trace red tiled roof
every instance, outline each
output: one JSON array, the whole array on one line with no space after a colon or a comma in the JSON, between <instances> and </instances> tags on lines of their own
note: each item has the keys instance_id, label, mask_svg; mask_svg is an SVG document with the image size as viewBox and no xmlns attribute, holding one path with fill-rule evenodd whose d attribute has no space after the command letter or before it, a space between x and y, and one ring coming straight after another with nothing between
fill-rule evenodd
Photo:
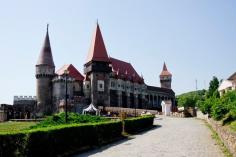
<instances>
[{"instance_id":1,"label":"red tiled roof","mask_svg":"<svg viewBox=\"0 0 236 157\"><path fill-rule=\"evenodd\" d=\"M75 79L75 80L82 81L84 80L84 76L71 64L67 65L65 65L58 70L57 70L56 74L60 75L64 75L65 70L68 70L69 72L69 76Z\"/></svg>"},{"instance_id":2,"label":"red tiled roof","mask_svg":"<svg viewBox=\"0 0 236 157\"><path fill-rule=\"evenodd\" d=\"M43 46L40 53L38 60L36 65L48 65L53 67L55 66L54 63L52 54L51 49L49 36L48 31L48 24L47 26L47 30L46 35Z\"/></svg>"},{"instance_id":3,"label":"red tiled roof","mask_svg":"<svg viewBox=\"0 0 236 157\"><path fill-rule=\"evenodd\" d=\"M109 60L106 49L103 39L100 29L99 25L97 23L96 28L96 29L93 36L91 46L89 50L89 51L86 62L89 63L87 62L94 61L100 61L109 62Z\"/></svg>"},{"instance_id":4,"label":"red tiled roof","mask_svg":"<svg viewBox=\"0 0 236 157\"><path fill-rule=\"evenodd\" d=\"M172 76L172 75L168 70L166 65L164 61L163 69L160 75L161 76Z\"/></svg>"},{"instance_id":5,"label":"red tiled roof","mask_svg":"<svg viewBox=\"0 0 236 157\"><path fill-rule=\"evenodd\" d=\"M114 73L115 73L118 78L122 78L126 79L136 82L144 83L142 82L144 81L142 77L140 77L131 64L114 58L109 57L111 58L109 58L110 60L112 65L112 69Z\"/></svg>"}]
</instances>

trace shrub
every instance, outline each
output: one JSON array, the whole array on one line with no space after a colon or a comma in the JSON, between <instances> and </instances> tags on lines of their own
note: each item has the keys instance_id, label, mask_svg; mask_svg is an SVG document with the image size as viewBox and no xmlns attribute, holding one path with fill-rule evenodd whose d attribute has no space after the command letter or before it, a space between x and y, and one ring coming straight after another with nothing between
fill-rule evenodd
<instances>
[{"instance_id":1,"label":"shrub","mask_svg":"<svg viewBox=\"0 0 236 157\"><path fill-rule=\"evenodd\" d=\"M223 104L218 103L214 103L211 109L212 111L211 110L211 114L213 118L213 119L218 120L222 120L220 119L224 118L225 114L229 112L228 111L225 105Z\"/></svg>"},{"instance_id":2,"label":"shrub","mask_svg":"<svg viewBox=\"0 0 236 157\"><path fill-rule=\"evenodd\" d=\"M199 106L201 111L205 114L210 114L211 113L212 101L210 98L209 99L205 99L207 100L201 102L200 106Z\"/></svg>"},{"instance_id":3,"label":"shrub","mask_svg":"<svg viewBox=\"0 0 236 157\"><path fill-rule=\"evenodd\" d=\"M85 124L77 124L61 125L44 128L40 128L19 133L15 134L14 133L10 134L4 134L0 135L0 141L1 139L0 148L0 155L10 157L19 156L35 156L33 157L42 156L46 156L51 157L49 156L67 155L73 152L86 148L99 145L113 140L122 136L121 134L122 130L122 121L108 121L110 122L105 122Z\"/></svg>"},{"instance_id":4,"label":"shrub","mask_svg":"<svg viewBox=\"0 0 236 157\"><path fill-rule=\"evenodd\" d=\"M25 143L25 134L23 133L8 133L6 134L0 134L0 156L7 157L23 156L22 155L24 149Z\"/></svg>"},{"instance_id":5,"label":"shrub","mask_svg":"<svg viewBox=\"0 0 236 157\"><path fill-rule=\"evenodd\" d=\"M67 123L69 124L73 124L90 123L95 123L99 122L108 121L108 119L104 118L104 117L88 115L83 115L71 112L69 112L68 115L68 119ZM57 125L66 124L65 121L65 114L64 112L62 113L56 114L52 116L47 117L47 118L38 124L34 126L30 127L30 129L40 128L44 127L48 127Z\"/></svg>"},{"instance_id":6,"label":"shrub","mask_svg":"<svg viewBox=\"0 0 236 157\"><path fill-rule=\"evenodd\" d=\"M133 134L131 133L136 133L148 128L152 126L153 126L154 116L142 116L144 117L140 117L127 119L124 121L124 128L125 132L129 133Z\"/></svg>"}]
</instances>

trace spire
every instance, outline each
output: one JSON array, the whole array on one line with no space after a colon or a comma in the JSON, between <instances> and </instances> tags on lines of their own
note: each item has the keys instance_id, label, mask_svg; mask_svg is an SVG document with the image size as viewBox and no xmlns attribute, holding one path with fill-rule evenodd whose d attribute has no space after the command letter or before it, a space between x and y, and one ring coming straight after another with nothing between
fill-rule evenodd
<instances>
[{"instance_id":1,"label":"spire","mask_svg":"<svg viewBox=\"0 0 236 157\"><path fill-rule=\"evenodd\" d=\"M46 65L54 67L55 66L54 63L52 54L51 49L49 35L48 30L49 24L47 24L47 28L46 35L43 46L40 53L38 60L36 65Z\"/></svg>"},{"instance_id":2,"label":"spire","mask_svg":"<svg viewBox=\"0 0 236 157\"><path fill-rule=\"evenodd\" d=\"M166 64L165 63L164 61L163 70L164 71L168 71L167 68Z\"/></svg>"},{"instance_id":3,"label":"spire","mask_svg":"<svg viewBox=\"0 0 236 157\"><path fill-rule=\"evenodd\" d=\"M103 39L100 29L98 22L97 21L96 28L96 29L93 36L91 45L88 55L86 63L87 61L87 63L91 61L98 61L109 62L109 60L106 49Z\"/></svg>"},{"instance_id":4,"label":"spire","mask_svg":"<svg viewBox=\"0 0 236 157\"><path fill-rule=\"evenodd\" d=\"M163 69L160 75L161 76L171 76L172 75L168 70L165 62L164 61Z\"/></svg>"}]
</instances>

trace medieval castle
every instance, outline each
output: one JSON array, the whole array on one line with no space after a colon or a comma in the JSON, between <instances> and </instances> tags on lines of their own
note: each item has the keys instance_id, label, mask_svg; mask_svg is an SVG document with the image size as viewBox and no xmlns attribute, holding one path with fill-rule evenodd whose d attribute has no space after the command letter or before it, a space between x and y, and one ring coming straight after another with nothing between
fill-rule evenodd
<instances>
[{"instance_id":1,"label":"medieval castle","mask_svg":"<svg viewBox=\"0 0 236 157\"><path fill-rule=\"evenodd\" d=\"M59 70L55 71L55 67L52 54L48 30L48 28L43 46L36 64L36 85L37 113L40 115L49 114L59 112L61 107L63 107L66 96L71 108L75 108L81 103L87 105L91 103L97 106L110 106L115 107L149 109L161 110L161 100L171 100L173 106L175 106L175 93L171 88L172 74L168 71L165 62L163 68L163 69L160 75L160 79L161 87L156 87L145 84L143 76L139 75L130 63L117 59L108 56L101 32L99 25L97 24L92 40L91 46L89 50L87 59L84 65L84 76L71 64L62 66ZM65 80L67 80L67 88L68 94L65 96L66 89Z\"/></svg>"}]
</instances>

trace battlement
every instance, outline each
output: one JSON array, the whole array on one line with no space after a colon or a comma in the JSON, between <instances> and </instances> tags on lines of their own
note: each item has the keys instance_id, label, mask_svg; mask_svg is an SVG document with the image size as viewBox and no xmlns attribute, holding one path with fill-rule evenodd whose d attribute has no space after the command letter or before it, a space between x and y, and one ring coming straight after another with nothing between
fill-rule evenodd
<instances>
[{"instance_id":1,"label":"battlement","mask_svg":"<svg viewBox=\"0 0 236 157\"><path fill-rule=\"evenodd\" d=\"M28 100L35 100L36 102L36 96L14 96L14 101Z\"/></svg>"},{"instance_id":2,"label":"battlement","mask_svg":"<svg viewBox=\"0 0 236 157\"><path fill-rule=\"evenodd\" d=\"M55 76L52 81L55 82L65 82L66 78L65 80L65 77L61 76ZM76 80L74 78L70 77L69 76L67 80L69 84L69 82L73 82Z\"/></svg>"}]
</instances>

